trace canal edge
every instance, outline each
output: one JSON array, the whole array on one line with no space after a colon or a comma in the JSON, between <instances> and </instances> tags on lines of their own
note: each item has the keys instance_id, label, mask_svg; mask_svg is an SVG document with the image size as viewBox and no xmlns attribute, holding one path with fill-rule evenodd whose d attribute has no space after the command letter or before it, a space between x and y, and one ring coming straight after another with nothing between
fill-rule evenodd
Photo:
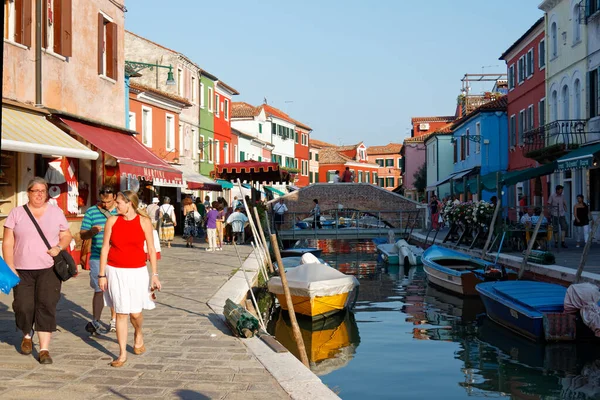
<instances>
[{"instance_id":1,"label":"canal edge","mask_svg":"<svg viewBox=\"0 0 600 400\"><path fill-rule=\"evenodd\" d=\"M290 352L276 353L261 340L256 337L248 339L239 339L253 354L292 399L299 400L326 399L341 399L330 388L323 383L319 377L306 367ZM251 282L255 282L259 269L259 261L254 250L243 263L241 268L226 281L210 299L207 304L220 319L224 321L223 309L227 298L238 304L245 299L249 289L244 274L244 269Z\"/></svg>"}]
</instances>

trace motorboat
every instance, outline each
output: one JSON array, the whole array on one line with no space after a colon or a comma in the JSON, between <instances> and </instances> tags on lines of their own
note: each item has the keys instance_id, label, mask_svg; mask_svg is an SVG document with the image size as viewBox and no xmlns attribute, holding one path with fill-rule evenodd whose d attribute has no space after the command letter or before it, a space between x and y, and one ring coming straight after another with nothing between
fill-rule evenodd
<instances>
[{"instance_id":1,"label":"motorboat","mask_svg":"<svg viewBox=\"0 0 600 400\"><path fill-rule=\"evenodd\" d=\"M282 260L283 265L286 271L288 271L288 269L294 268L301 264L302 264L302 258L307 255L312 255L311 253L307 253L303 256L299 256L283 257ZM316 258L315 256L315 262L329 266L331 266L321 258ZM278 269L278 265L276 261L273 264L275 269Z\"/></svg>"},{"instance_id":2,"label":"motorboat","mask_svg":"<svg viewBox=\"0 0 600 400\"><path fill-rule=\"evenodd\" d=\"M419 247L414 245L410 245L406 240L400 239L395 243L398 253L399 261L399 265L410 266L422 265L422 258L424 251L423 249Z\"/></svg>"},{"instance_id":3,"label":"motorboat","mask_svg":"<svg viewBox=\"0 0 600 400\"><path fill-rule=\"evenodd\" d=\"M350 293L359 286L358 280L353 276L349 276L331 267L318 263L309 263L300 265L286 273L289 289L292 296L292 302L295 312L310 317L327 316L343 310L348 306ZM287 305L280 276L275 276L268 281L268 290L276 296L282 308L287 311Z\"/></svg>"},{"instance_id":4,"label":"motorboat","mask_svg":"<svg viewBox=\"0 0 600 400\"><path fill-rule=\"evenodd\" d=\"M497 280L516 279L517 274L512 271L508 271L502 266L454 250L439 246L433 245L424 252L422 258L424 269L430 283L457 294L468 296L477 295L475 286L479 283L491 280Z\"/></svg>"},{"instance_id":5,"label":"motorboat","mask_svg":"<svg viewBox=\"0 0 600 400\"><path fill-rule=\"evenodd\" d=\"M380 254L382 261L392 265L399 265L399 256L398 249L395 243L390 244L388 243L384 243L376 245L377 252Z\"/></svg>"},{"instance_id":6,"label":"motorboat","mask_svg":"<svg viewBox=\"0 0 600 400\"><path fill-rule=\"evenodd\" d=\"M280 250L280 254L282 258L287 257L300 257L306 253L310 253L317 257L321 257L322 249L311 247L296 247Z\"/></svg>"}]
</instances>

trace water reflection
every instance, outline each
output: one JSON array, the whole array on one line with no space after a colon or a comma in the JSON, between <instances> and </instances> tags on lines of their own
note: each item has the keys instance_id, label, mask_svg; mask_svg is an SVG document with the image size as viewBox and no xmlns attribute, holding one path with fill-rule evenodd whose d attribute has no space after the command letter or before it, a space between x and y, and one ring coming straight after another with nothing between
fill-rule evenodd
<instances>
[{"instance_id":1,"label":"water reflection","mask_svg":"<svg viewBox=\"0 0 600 400\"><path fill-rule=\"evenodd\" d=\"M346 365L353 357L360 342L360 338L356 322L353 313L349 311L343 311L327 317L313 320L299 316L298 322L307 353L311 370L318 375L325 375ZM287 312L278 308L268 327L268 331L293 354L299 359L299 354L294 339L290 320Z\"/></svg>"},{"instance_id":2,"label":"water reflection","mask_svg":"<svg viewBox=\"0 0 600 400\"><path fill-rule=\"evenodd\" d=\"M342 321L318 326L302 324L301 329L313 367L328 386L338 388L343 399L385 398L428 399L465 399L473 397L494 397L516 399L600 399L600 347L583 343L532 343L480 316L485 311L479 298L461 298L427 285L426 277L421 267L409 268L377 264L375 246L370 242L323 240L312 240L305 244L323 249L322 258L333 266L358 277L361 285L354 313L339 314ZM278 314L272 322L275 334L291 351L295 351L288 319Z\"/></svg>"}]
</instances>

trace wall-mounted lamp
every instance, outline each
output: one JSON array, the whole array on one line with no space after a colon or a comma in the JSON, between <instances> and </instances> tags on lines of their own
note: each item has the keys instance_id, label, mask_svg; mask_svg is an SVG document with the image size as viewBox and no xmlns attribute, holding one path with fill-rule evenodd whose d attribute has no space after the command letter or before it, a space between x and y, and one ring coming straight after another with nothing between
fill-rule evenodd
<instances>
[{"instance_id":1,"label":"wall-mounted lamp","mask_svg":"<svg viewBox=\"0 0 600 400\"><path fill-rule=\"evenodd\" d=\"M131 71L136 73L143 70L147 68L151 70L161 68L168 69L166 84L170 86L176 85L176 81L175 81L172 69L172 65L167 66L158 64L158 63L153 64L140 62L128 61L126 59L125 64L129 69Z\"/></svg>"}]
</instances>

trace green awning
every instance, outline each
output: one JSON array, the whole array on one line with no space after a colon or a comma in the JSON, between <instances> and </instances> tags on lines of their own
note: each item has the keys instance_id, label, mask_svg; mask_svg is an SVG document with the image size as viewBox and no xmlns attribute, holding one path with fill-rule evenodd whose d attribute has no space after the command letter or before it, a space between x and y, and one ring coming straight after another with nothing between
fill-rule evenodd
<instances>
[{"instance_id":1,"label":"green awning","mask_svg":"<svg viewBox=\"0 0 600 400\"><path fill-rule=\"evenodd\" d=\"M284 196L285 194L285 193L277 189L270 186L265 186L267 185L263 186L264 189L269 191L273 193L273 194L277 194L279 196Z\"/></svg>"},{"instance_id":2,"label":"green awning","mask_svg":"<svg viewBox=\"0 0 600 400\"><path fill-rule=\"evenodd\" d=\"M233 183L230 182L225 180L219 179L217 179L216 182L221 185L224 190L229 190L233 188L234 187Z\"/></svg>"},{"instance_id":3,"label":"green awning","mask_svg":"<svg viewBox=\"0 0 600 400\"><path fill-rule=\"evenodd\" d=\"M548 175L554 172L556 168L556 162L551 162L551 163L542 165L538 167L534 168L530 168L522 170L516 171L510 171L505 173L501 179L502 183L507 186L511 186L521 182L527 181L535 178L543 176Z\"/></svg>"},{"instance_id":4,"label":"green awning","mask_svg":"<svg viewBox=\"0 0 600 400\"><path fill-rule=\"evenodd\" d=\"M600 152L600 143L592 145L581 147L568 153L557 160L557 169L561 171L571 169L588 168L592 166L593 162L594 154Z\"/></svg>"}]
</instances>

